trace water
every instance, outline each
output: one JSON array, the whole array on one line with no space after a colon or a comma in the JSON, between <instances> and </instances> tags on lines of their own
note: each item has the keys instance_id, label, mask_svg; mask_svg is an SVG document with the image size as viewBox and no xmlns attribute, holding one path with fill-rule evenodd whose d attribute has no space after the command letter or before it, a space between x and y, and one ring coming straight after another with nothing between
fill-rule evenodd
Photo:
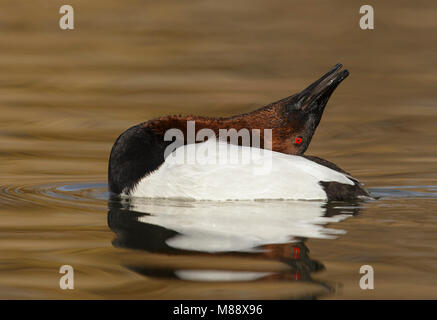
<instances>
[{"instance_id":1,"label":"water","mask_svg":"<svg viewBox=\"0 0 437 320\"><path fill-rule=\"evenodd\" d=\"M331 299L368 298L437 298L437 270L437 211L436 86L437 64L434 39L437 31L436 4L428 2L387 1L376 6L376 29L367 33L358 28L358 6L350 1L296 3L280 1L164 1L108 1L75 1L76 29L69 33L57 28L59 4L39 0L27 3L3 0L0 35L0 176L0 298L75 298L247 298L310 298ZM176 113L224 116L246 112L300 90L340 60L352 73L332 97L307 153L329 159L365 183L377 200L353 203L334 203L275 201L233 202L130 201L120 202L109 198L106 186L107 163L112 142L127 127L157 116ZM75 290L59 290L59 268L66 263L75 269ZM375 289L363 291L359 288L360 266L367 264L375 269Z\"/></svg>"}]
</instances>

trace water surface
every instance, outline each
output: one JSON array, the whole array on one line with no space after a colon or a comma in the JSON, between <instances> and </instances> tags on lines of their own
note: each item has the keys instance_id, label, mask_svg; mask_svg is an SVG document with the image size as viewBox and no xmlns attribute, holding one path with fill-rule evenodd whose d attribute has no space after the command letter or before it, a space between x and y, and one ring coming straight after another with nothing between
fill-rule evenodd
<instances>
[{"instance_id":1,"label":"water surface","mask_svg":"<svg viewBox=\"0 0 437 320\"><path fill-rule=\"evenodd\" d=\"M157 299L168 298L272 298L279 299L312 298L327 299L372 298L437 298L437 156L435 124L437 120L437 62L435 38L437 33L436 4L429 1L387 1L375 5L375 31L362 31L358 26L360 4L350 1L213 1L75 1L76 29L69 32L58 29L59 3L39 0L26 2L3 0L0 16L0 210L0 298L14 299L125 298ZM115 201L107 194L106 175L110 147L118 135L130 126L164 114L189 114L225 116L246 112L303 89L339 61L352 73L332 97L307 153L333 161L365 183L377 200L353 203L331 203L279 201L204 203L172 201ZM75 269L75 290L59 290L59 268L66 263ZM365 264L375 267L375 290L361 290L359 268Z\"/></svg>"}]
</instances>

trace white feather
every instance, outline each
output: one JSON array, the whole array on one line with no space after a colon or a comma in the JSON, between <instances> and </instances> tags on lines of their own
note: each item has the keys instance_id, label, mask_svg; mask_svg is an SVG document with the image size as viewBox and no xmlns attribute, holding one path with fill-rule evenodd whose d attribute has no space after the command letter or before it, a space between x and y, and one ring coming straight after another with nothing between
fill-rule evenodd
<instances>
[{"instance_id":1,"label":"white feather","mask_svg":"<svg viewBox=\"0 0 437 320\"><path fill-rule=\"evenodd\" d=\"M164 163L156 170L143 178L129 194L134 197L161 198L184 198L196 200L239 200L272 199L319 200L327 200L327 196L319 182L324 181L334 181L345 184L353 185L353 181L344 174L321 165L300 156L288 155L263 149L231 145L213 140L209 140L206 142L181 146L166 158ZM236 163L230 163L230 155L235 159L241 159ZM188 155L196 155L194 162ZM226 148L227 152L223 152Z\"/></svg>"}]
</instances>

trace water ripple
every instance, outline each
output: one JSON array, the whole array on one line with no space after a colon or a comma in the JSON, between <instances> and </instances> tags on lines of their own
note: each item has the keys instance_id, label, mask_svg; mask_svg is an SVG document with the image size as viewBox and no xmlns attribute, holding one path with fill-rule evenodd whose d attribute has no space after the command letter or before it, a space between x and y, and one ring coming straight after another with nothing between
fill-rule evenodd
<instances>
[{"instance_id":1,"label":"water ripple","mask_svg":"<svg viewBox=\"0 0 437 320\"><path fill-rule=\"evenodd\" d=\"M437 199L437 186L431 185L423 185L421 186L393 186L370 188L369 190L373 196L383 199L410 198L423 199Z\"/></svg>"},{"instance_id":2,"label":"water ripple","mask_svg":"<svg viewBox=\"0 0 437 320\"><path fill-rule=\"evenodd\" d=\"M77 183L73 184L59 183L31 185L13 186L0 186L0 203L7 206L47 206L58 205L71 207L80 206L91 207L100 206L105 203L109 196L106 183L93 182L87 183Z\"/></svg>"},{"instance_id":3,"label":"water ripple","mask_svg":"<svg viewBox=\"0 0 437 320\"><path fill-rule=\"evenodd\" d=\"M99 182L64 183L61 182L57 183L52 183L32 185L10 186L0 186L0 204L8 206L29 206L33 205L48 206L57 204L71 207L80 206L86 206L93 207L97 205L100 207L105 204L109 197L109 193L107 189L107 183ZM437 185L419 185L417 186L391 186L370 188L369 190L373 196L379 199L401 199L405 198L428 199L437 199Z\"/></svg>"}]
</instances>

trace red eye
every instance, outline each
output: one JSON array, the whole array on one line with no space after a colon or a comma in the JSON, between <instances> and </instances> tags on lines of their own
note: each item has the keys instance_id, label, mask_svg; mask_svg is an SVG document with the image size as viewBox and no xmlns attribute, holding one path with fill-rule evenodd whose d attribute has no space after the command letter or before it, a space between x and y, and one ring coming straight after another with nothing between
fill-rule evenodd
<instances>
[{"instance_id":1,"label":"red eye","mask_svg":"<svg viewBox=\"0 0 437 320\"><path fill-rule=\"evenodd\" d=\"M295 143L298 144L302 143L303 139L301 137L297 137L295 140Z\"/></svg>"}]
</instances>

